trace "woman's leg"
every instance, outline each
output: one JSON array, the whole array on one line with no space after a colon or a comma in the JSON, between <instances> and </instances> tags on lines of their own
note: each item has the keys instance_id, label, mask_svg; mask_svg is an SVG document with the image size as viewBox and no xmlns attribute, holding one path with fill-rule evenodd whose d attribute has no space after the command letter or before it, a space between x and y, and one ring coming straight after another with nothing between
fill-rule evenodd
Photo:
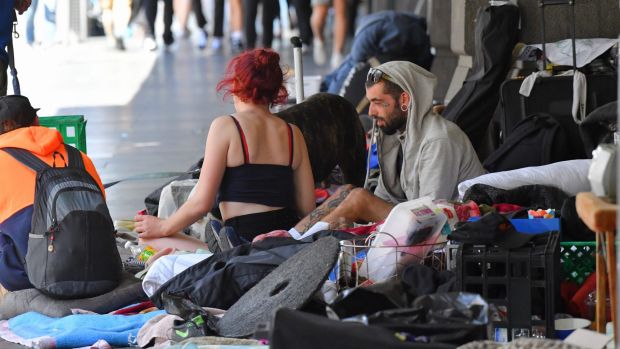
<instances>
[{"instance_id":1,"label":"woman's leg","mask_svg":"<svg viewBox=\"0 0 620 349\"><path fill-rule=\"evenodd\" d=\"M174 0L173 3L174 11L180 27L182 31L183 38L187 38L190 36L190 32L187 26L190 11L192 10L192 4L190 0Z\"/></svg>"},{"instance_id":2,"label":"woman's leg","mask_svg":"<svg viewBox=\"0 0 620 349\"><path fill-rule=\"evenodd\" d=\"M325 64L327 57L326 50L325 52L324 36L323 32L328 11L329 7L327 3L323 2L321 3L313 5L311 20L311 24L312 30L314 36L313 43L313 56L314 60L317 65L321 65Z\"/></svg>"},{"instance_id":3,"label":"woman's leg","mask_svg":"<svg viewBox=\"0 0 620 349\"><path fill-rule=\"evenodd\" d=\"M332 56L331 65L332 68L337 68L340 64L343 58L344 52L344 46L346 41L347 29L347 0L333 0L334 4L335 16L333 32L334 36Z\"/></svg>"},{"instance_id":4,"label":"woman's leg","mask_svg":"<svg viewBox=\"0 0 620 349\"><path fill-rule=\"evenodd\" d=\"M156 250L162 250L166 248L174 248L178 250L193 252L200 248L201 249L208 250L208 245L205 243L195 238L189 236L182 233L177 233L167 237L162 238L146 239L139 239L140 244L148 245L152 247Z\"/></svg>"},{"instance_id":5,"label":"woman's leg","mask_svg":"<svg viewBox=\"0 0 620 349\"><path fill-rule=\"evenodd\" d=\"M230 26L231 32L230 36L232 49L233 52L238 52L242 51L244 47L243 42L243 8L241 0L229 0L230 10Z\"/></svg>"}]
</instances>

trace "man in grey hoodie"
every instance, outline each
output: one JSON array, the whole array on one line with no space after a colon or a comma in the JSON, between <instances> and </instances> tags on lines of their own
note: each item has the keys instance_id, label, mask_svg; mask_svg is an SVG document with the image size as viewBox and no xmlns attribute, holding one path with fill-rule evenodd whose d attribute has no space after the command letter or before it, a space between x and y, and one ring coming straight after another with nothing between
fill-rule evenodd
<instances>
[{"instance_id":1,"label":"man in grey hoodie","mask_svg":"<svg viewBox=\"0 0 620 349\"><path fill-rule=\"evenodd\" d=\"M380 130L377 141L380 174L374 195L364 189L345 186L295 226L296 232L305 232L317 222L327 223L331 229L343 224L360 221L373 222L384 220L396 204L426 196L436 199L454 199L458 194L457 187L458 183L481 175L485 172L467 136L457 125L435 113L432 108L433 91L436 85L436 76L409 61L392 61L371 69L368 74L366 84L366 96L370 102L369 115L375 120Z\"/></svg>"}]
</instances>

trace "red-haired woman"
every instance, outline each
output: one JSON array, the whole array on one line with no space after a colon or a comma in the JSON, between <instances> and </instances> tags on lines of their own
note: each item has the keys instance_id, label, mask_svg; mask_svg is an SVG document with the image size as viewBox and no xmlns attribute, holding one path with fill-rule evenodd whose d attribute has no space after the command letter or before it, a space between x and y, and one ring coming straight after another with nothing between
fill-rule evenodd
<instances>
[{"instance_id":1,"label":"red-haired woman","mask_svg":"<svg viewBox=\"0 0 620 349\"><path fill-rule=\"evenodd\" d=\"M279 55L272 50L256 49L237 56L228 65L225 79L218 84L217 91L225 91L225 97L232 96L236 113L232 115L220 116L212 122L206 142L204 161L195 192L179 210L165 220L150 216L136 216L136 230L143 242L156 248L173 247L184 250L193 250L206 247L204 243L180 233L183 229L206 215L212 208L217 196L225 226L233 227L236 234L249 242L257 235L278 229L288 229L294 226L300 218L310 213L315 206L313 178L306 146L302 133L296 126L288 124L270 112L270 106L284 102L287 97Z\"/></svg>"}]
</instances>

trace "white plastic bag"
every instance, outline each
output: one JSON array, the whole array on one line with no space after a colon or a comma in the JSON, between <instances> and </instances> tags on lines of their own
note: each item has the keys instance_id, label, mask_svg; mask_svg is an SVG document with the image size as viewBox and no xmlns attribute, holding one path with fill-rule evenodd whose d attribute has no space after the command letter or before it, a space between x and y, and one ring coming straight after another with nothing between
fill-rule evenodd
<instances>
[{"instance_id":1,"label":"white plastic bag","mask_svg":"<svg viewBox=\"0 0 620 349\"><path fill-rule=\"evenodd\" d=\"M384 281L396 275L400 270L402 266L417 262L422 262L441 234L442 229L447 220L446 216L437 209L430 197L423 197L418 199L402 203L393 208L371 244L366 257L359 271L361 276L375 282Z\"/></svg>"}]
</instances>

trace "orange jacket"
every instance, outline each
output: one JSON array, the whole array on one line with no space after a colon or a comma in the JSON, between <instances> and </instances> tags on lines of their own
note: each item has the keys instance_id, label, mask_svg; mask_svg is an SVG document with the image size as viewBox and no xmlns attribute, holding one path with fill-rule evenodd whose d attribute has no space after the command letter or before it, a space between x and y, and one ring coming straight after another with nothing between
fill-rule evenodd
<instances>
[{"instance_id":1,"label":"orange jacket","mask_svg":"<svg viewBox=\"0 0 620 349\"><path fill-rule=\"evenodd\" d=\"M17 212L34 203L35 181L35 173L4 151L0 151L0 224ZM67 154L64 148L62 135L56 130L38 126L20 128L0 135L0 148L11 147L22 148L28 150L45 162L52 165L53 161L52 155L54 151L60 152L67 160ZM99 176L91 160L86 155L82 154L84 165L87 171L98 184L105 196L104 189ZM62 159L56 157L56 166L64 166Z\"/></svg>"}]
</instances>

